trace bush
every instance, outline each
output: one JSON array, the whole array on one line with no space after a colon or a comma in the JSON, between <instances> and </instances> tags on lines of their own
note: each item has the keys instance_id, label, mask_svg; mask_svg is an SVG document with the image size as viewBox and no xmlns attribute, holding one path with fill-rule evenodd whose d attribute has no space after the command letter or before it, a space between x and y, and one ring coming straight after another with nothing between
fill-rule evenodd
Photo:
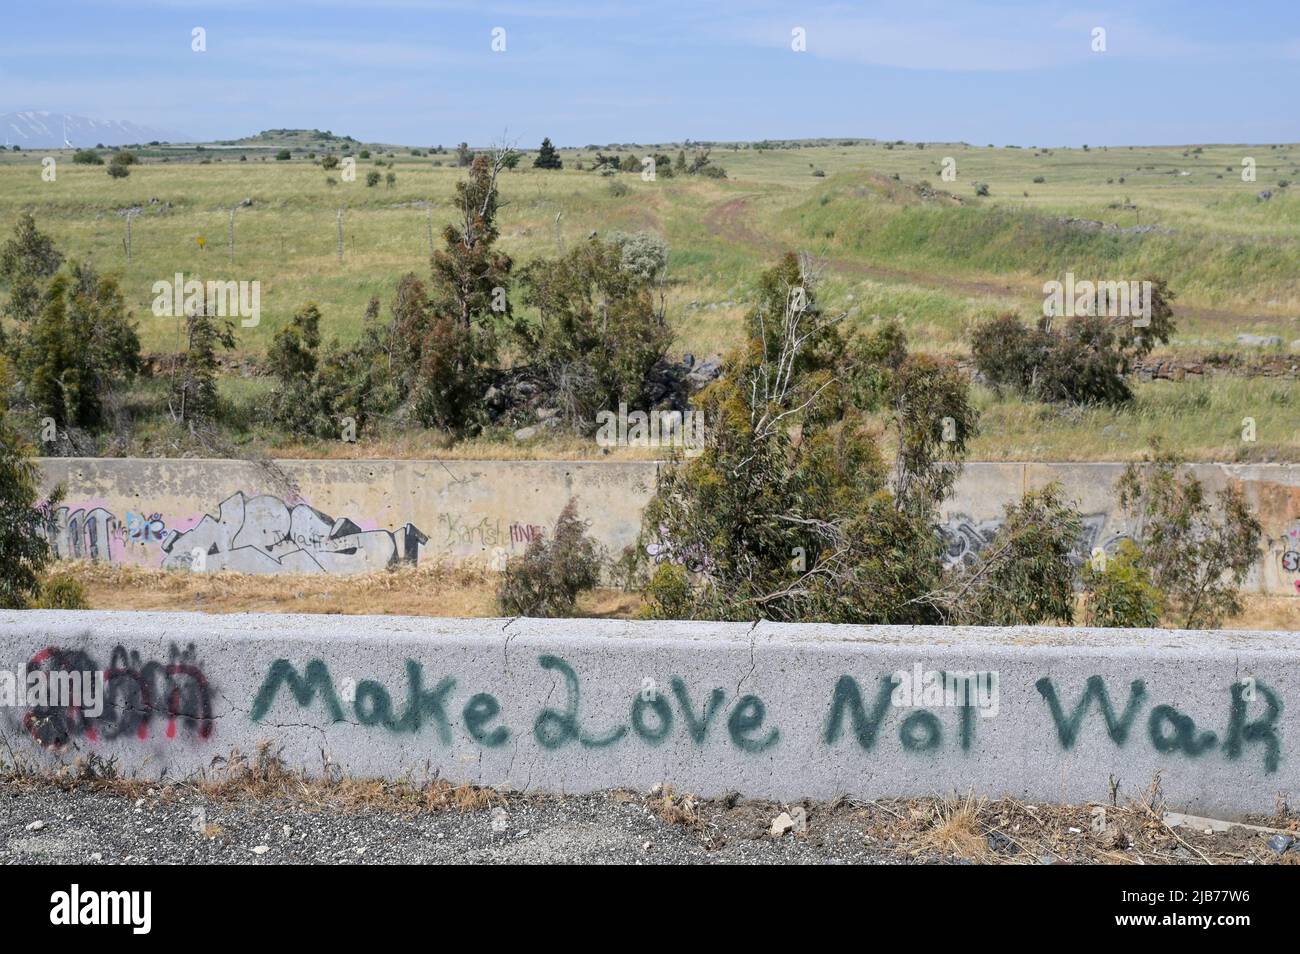
<instances>
[{"instance_id":1,"label":"bush","mask_svg":"<svg viewBox=\"0 0 1300 954\"><path fill-rule=\"evenodd\" d=\"M291 154L289 149L282 149L277 152L275 159L278 161L286 161L291 159Z\"/></svg>"},{"instance_id":2,"label":"bush","mask_svg":"<svg viewBox=\"0 0 1300 954\"><path fill-rule=\"evenodd\" d=\"M50 281L40 313L29 324L16 344L17 368L27 399L61 426L93 427L102 421L106 398L112 390L131 379L140 369L139 341L119 286L114 278L99 276L92 267L74 262ZM96 347L86 347L86 342L94 342Z\"/></svg>"},{"instance_id":3,"label":"bush","mask_svg":"<svg viewBox=\"0 0 1300 954\"><path fill-rule=\"evenodd\" d=\"M1142 565L1140 549L1130 540L1122 540L1115 555L1107 559L1100 569L1087 562L1082 570L1085 594L1084 625L1096 627L1149 628L1159 624L1164 608L1164 597L1151 581L1149 571Z\"/></svg>"},{"instance_id":4,"label":"bush","mask_svg":"<svg viewBox=\"0 0 1300 954\"><path fill-rule=\"evenodd\" d=\"M104 161L97 151L90 149L79 149L74 152L72 161L76 164L95 165L103 165Z\"/></svg>"},{"instance_id":5,"label":"bush","mask_svg":"<svg viewBox=\"0 0 1300 954\"><path fill-rule=\"evenodd\" d=\"M1141 553L1136 563L1149 573L1151 582L1163 596L1165 609L1181 628L1217 628L1225 618L1241 611L1240 588L1259 556L1262 528L1247 504L1239 486L1229 486L1220 490L1213 505L1199 479L1184 469L1182 459L1156 448L1145 463L1128 465L1117 486L1119 502L1134 529L1132 535Z\"/></svg>"},{"instance_id":6,"label":"bush","mask_svg":"<svg viewBox=\"0 0 1300 954\"><path fill-rule=\"evenodd\" d=\"M327 155L322 158L321 163L324 170L332 170L336 168L340 165L340 160L337 156L331 155Z\"/></svg>"},{"instance_id":7,"label":"bush","mask_svg":"<svg viewBox=\"0 0 1300 954\"><path fill-rule=\"evenodd\" d=\"M1004 523L970 567L957 567L945 594L950 597L945 616L956 623L992 626L1033 625L1054 622L1067 625L1072 621L1074 605L1074 555L1083 530L1080 513L1064 499L1060 485L1052 484L1041 490L1026 492L1020 503L1006 506Z\"/></svg>"},{"instance_id":8,"label":"bush","mask_svg":"<svg viewBox=\"0 0 1300 954\"><path fill-rule=\"evenodd\" d=\"M537 323L518 326L517 335L524 351L529 354L569 423L580 429L594 427L597 411L617 408L622 401L634 409L646 410L645 389L650 371L665 354L672 334L654 304L645 275L659 268L658 248L653 241L630 241L623 245L591 239L560 259L536 261L523 271L524 302L538 309Z\"/></svg>"},{"instance_id":9,"label":"bush","mask_svg":"<svg viewBox=\"0 0 1300 954\"><path fill-rule=\"evenodd\" d=\"M127 167L116 162L113 162L108 165L107 171L108 175L113 178L118 179L124 178L130 176L130 171Z\"/></svg>"},{"instance_id":10,"label":"bush","mask_svg":"<svg viewBox=\"0 0 1300 954\"><path fill-rule=\"evenodd\" d=\"M31 604L31 609L82 610L90 608L83 585L71 573L61 572L51 574L42 580L38 594Z\"/></svg>"},{"instance_id":11,"label":"bush","mask_svg":"<svg viewBox=\"0 0 1300 954\"><path fill-rule=\"evenodd\" d=\"M613 231L608 234L607 241L617 247L621 253L620 268L625 271L648 283L652 283L658 279L667 267L668 259L668 247L666 241L655 233L643 231L628 233Z\"/></svg>"},{"instance_id":12,"label":"bush","mask_svg":"<svg viewBox=\"0 0 1300 954\"><path fill-rule=\"evenodd\" d=\"M53 555L43 533L61 499L61 489L56 489L45 504L38 504L40 472L30 456L30 450L10 428L3 411L0 411L0 512L4 517L0 524L0 609L23 609L40 590L40 577Z\"/></svg>"},{"instance_id":13,"label":"bush","mask_svg":"<svg viewBox=\"0 0 1300 954\"><path fill-rule=\"evenodd\" d=\"M381 180L381 174L377 171L372 170L367 173L366 182L367 187L375 187Z\"/></svg>"},{"instance_id":14,"label":"bush","mask_svg":"<svg viewBox=\"0 0 1300 954\"><path fill-rule=\"evenodd\" d=\"M586 533L585 525L577 516L576 498L571 498L559 516L549 540L538 537L530 541L523 555L508 560L497 593L498 603L503 614L539 617L573 616L578 595L597 586L600 578L601 549Z\"/></svg>"},{"instance_id":15,"label":"bush","mask_svg":"<svg viewBox=\"0 0 1300 954\"><path fill-rule=\"evenodd\" d=\"M816 299L816 275L792 253L762 275L755 305L745 320L746 344L728 357L724 375L696 398L708 426L701 454L663 466L642 521L642 551L660 562L646 590L646 615L659 618L921 624L942 621L939 609L925 598L941 582L941 546L930 519L936 502L925 495L949 484L965 443L941 441L943 415L973 425L963 380L954 369L923 357L908 360L888 385L894 441L909 448L899 459L890 493L890 472L871 433L871 422L851 398L857 386L836 321L822 314Z\"/></svg>"},{"instance_id":16,"label":"bush","mask_svg":"<svg viewBox=\"0 0 1300 954\"><path fill-rule=\"evenodd\" d=\"M1166 343L1175 331L1171 301L1173 296L1162 279L1151 279L1151 315L1148 325L1135 328L1133 316L1079 315L1066 319L1058 331L1051 326L1054 319L1042 318L1032 329L1023 325L1013 314L1003 314L976 326L971 333L972 354L977 368L997 392L1009 388L1032 399L1052 402L1124 404L1134 397L1126 379L1136 361L1148 355L1157 343Z\"/></svg>"},{"instance_id":17,"label":"bush","mask_svg":"<svg viewBox=\"0 0 1300 954\"><path fill-rule=\"evenodd\" d=\"M974 190L976 196L986 197L990 195L990 189L988 185L984 183L975 183Z\"/></svg>"}]
</instances>

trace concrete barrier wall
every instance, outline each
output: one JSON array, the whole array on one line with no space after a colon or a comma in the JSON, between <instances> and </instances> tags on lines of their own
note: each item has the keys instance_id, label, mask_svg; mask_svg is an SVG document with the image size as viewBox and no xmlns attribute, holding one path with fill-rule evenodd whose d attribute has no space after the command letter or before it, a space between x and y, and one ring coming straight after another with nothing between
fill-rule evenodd
<instances>
[{"instance_id":1,"label":"concrete barrier wall","mask_svg":"<svg viewBox=\"0 0 1300 954\"><path fill-rule=\"evenodd\" d=\"M68 494L51 537L61 555L190 569L199 558L205 571L228 569L250 572L357 572L428 559L470 560L498 565L552 523L570 496L576 496L593 535L615 552L636 541L642 508L653 492L657 462L446 461L279 461L269 464L232 460L53 459L41 461L46 489L61 481ZM1123 464L969 463L941 515L949 562L971 558L996 532L1005 506L1026 491L1059 480L1084 513L1088 551L1097 546L1112 550L1128 531L1114 504L1113 491ZM1200 464L1193 469L1212 491L1239 484L1265 527L1264 553L1247 585L1252 589L1291 596L1300 593L1300 466Z\"/></svg>"},{"instance_id":2,"label":"concrete barrier wall","mask_svg":"<svg viewBox=\"0 0 1300 954\"><path fill-rule=\"evenodd\" d=\"M1171 807L1232 817L1300 799L1300 637L1277 633L813 626L565 620L445 620L422 618L45 612L0 613L1 664L21 685L29 670L105 672L104 710L49 708L10 697L0 711L4 758L57 767L98 755L129 775L180 777L207 770L216 757L271 741L291 767L311 772L468 782L516 789L577 792L664 782L705 797L730 791L775 799L928 795L953 791L1041 800L1107 802L1114 783L1121 799L1139 795L1156 779ZM972 694L952 689L961 674L971 678Z\"/></svg>"}]
</instances>

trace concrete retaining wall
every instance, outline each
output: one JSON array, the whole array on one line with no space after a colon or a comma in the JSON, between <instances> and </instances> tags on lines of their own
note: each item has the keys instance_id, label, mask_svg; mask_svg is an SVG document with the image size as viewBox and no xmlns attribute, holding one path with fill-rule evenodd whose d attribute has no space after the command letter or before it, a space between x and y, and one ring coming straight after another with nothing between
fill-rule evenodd
<instances>
[{"instance_id":1,"label":"concrete retaining wall","mask_svg":"<svg viewBox=\"0 0 1300 954\"><path fill-rule=\"evenodd\" d=\"M642 508L653 492L657 462L443 461L278 461L271 465L232 460L54 459L41 461L46 489L62 481L68 497L51 535L61 555L190 569L199 558L205 571L232 569L247 572L356 572L382 568L396 562L436 559L469 560L498 565L552 523L570 496L576 496L593 535L615 552L636 541ZM1114 548L1128 530L1114 508L1113 489L1123 464L968 463L951 499L943 506L942 523L950 562L970 557L994 535L1006 505L1028 490L1059 480L1085 515L1086 547ZM1203 464L1193 468L1211 491L1237 483L1265 526L1264 554L1247 584L1250 589L1291 596L1300 593L1300 466Z\"/></svg>"},{"instance_id":2,"label":"concrete retaining wall","mask_svg":"<svg viewBox=\"0 0 1300 954\"><path fill-rule=\"evenodd\" d=\"M209 768L215 758L271 740L294 768L374 776L446 779L527 790L575 792L665 782L706 797L734 790L751 797L908 796L956 791L1039 800L1108 801L1113 780L1122 798L1141 794L1157 776L1169 805L1200 813L1231 816L1273 809L1279 796L1300 804L1300 637L1278 633L866 627L315 616L12 612L0 614L0 660L22 680L28 668L105 671L107 705L97 719L81 709L0 706L5 757L56 765L93 755L115 759L127 774L183 776ZM932 673L975 673L975 696L935 694Z\"/></svg>"}]
</instances>

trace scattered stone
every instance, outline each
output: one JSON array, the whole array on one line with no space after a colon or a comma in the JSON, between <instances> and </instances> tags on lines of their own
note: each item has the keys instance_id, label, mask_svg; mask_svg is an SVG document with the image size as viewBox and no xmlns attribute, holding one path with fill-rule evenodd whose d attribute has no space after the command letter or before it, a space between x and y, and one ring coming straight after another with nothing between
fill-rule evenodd
<instances>
[{"instance_id":1,"label":"scattered stone","mask_svg":"<svg viewBox=\"0 0 1300 954\"><path fill-rule=\"evenodd\" d=\"M256 846L251 849L254 854L261 855L266 853L270 850L268 845L263 845Z\"/></svg>"},{"instance_id":2,"label":"scattered stone","mask_svg":"<svg viewBox=\"0 0 1300 954\"><path fill-rule=\"evenodd\" d=\"M26 831L38 831L43 830L46 826L42 820L37 820L30 823L26 826Z\"/></svg>"},{"instance_id":3,"label":"scattered stone","mask_svg":"<svg viewBox=\"0 0 1300 954\"><path fill-rule=\"evenodd\" d=\"M491 828L494 833L504 833L508 827L508 813L502 808L498 806L493 808L491 815Z\"/></svg>"},{"instance_id":4,"label":"scattered stone","mask_svg":"<svg viewBox=\"0 0 1300 954\"><path fill-rule=\"evenodd\" d=\"M790 811L790 816L794 826L793 830L796 835L806 835L808 830L808 818L806 810L801 806L795 806Z\"/></svg>"},{"instance_id":5,"label":"scattered stone","mask_svg":"<svg viewBox=\"0 0 1300 954\"><path fill-rule=\"evenodd\" d=\"M1269 335L1265 336L1250 334L1237 334L1236 339L1237 343L1245 346L1256 347L1274 347L1283 345L1283 340L1280 336L1274 335Z\"/></svg>"},{"instance_id":6,"label":"scattered stone","mask_svg":"<svg viewBox=\"0 0 1300 954\"><path fill-rule=\"evenodd\" d=\"M1277 854L1283 854L1294 844L1295 839L1288 835L1277 834L1269 838L1267 843L1269 848Z\"/></svg>"},{"instance_id":7,"label":"scattered stone","mask_svg":"<svg viewBox=\"0 0 1300 954\"><path fill-rule=\"evenodd\" d=\"M524 441L532 439L538 432L537 426L527 426L514 431L513 436L515 440Z\"/></svg>"},{"instance_id":8,"label":"scattered stone","mask_svg":"<svg viewBox=\"0 0 1300 954\"><path fill-rule=\"evenodd\" d=\"M782 812L772 821L769 833L773 838L778 838L790 831L795 827L795 823L788 813Z\"/></svg>"}]
</instances>

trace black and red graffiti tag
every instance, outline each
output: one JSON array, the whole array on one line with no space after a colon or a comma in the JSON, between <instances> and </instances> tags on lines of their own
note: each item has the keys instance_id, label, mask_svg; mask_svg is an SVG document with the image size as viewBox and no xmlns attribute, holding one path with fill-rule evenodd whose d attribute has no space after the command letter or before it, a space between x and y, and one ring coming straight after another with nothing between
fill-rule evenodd
<instances>
[{"instance_id":1,"label":"black and red graffiti tag","mask_svg":"<svg viewBox=\"0 0 1300 954\"><path fill-rule=\"evenodd\" d=\"M129 738L148 740L159 728L166 739L175 739L179 731L204 741L211 737L214 729L210 685L196 659L193 643L181 650L172 644L167 661L143 660L139 652L119 645L113 649L106 669L85 651L48 647L35 655L27 664L27 673L42 669L48 672L104 672L103 712L96 717L88 716L81 707L32 707L24 714L23 723L28 732L45 748L61 748L79 737L91 742Z\"/></svg>"}]
</instances>

